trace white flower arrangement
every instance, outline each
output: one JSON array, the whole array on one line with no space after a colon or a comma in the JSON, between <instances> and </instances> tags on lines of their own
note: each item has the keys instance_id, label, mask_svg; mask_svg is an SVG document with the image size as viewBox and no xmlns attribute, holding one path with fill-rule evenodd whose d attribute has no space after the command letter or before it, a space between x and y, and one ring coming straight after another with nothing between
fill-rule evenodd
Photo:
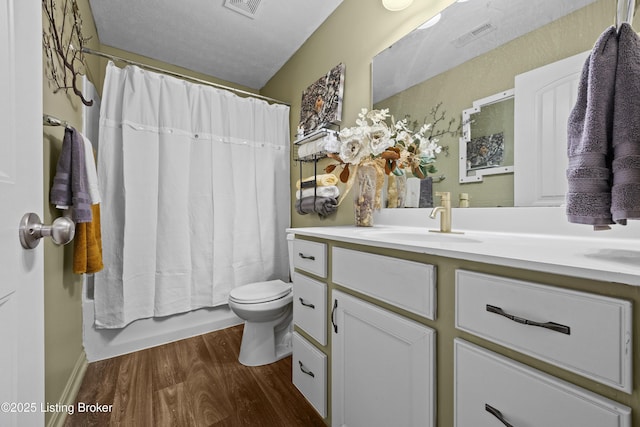
<instances>
[{"instance_id":1,"label":"white flower arrangement","mask_svg":"<svg viewBox=\"0 0 640 427\"><path fill-rule=\"evenodd\" d=\"M432 124L424 124L416 133L410 129L406 118L396 122L387 109L369 111L364 107L359 114L354 127L346 128L339 132L340 145L336 154L330 156L336 160L344 167L340 177L341 181L346 183L349 179L349 165L376 164L387 174L393 173L401 176L406 168L419 178L425 178L427 174L436 172L434 164L436 160L436 155L442 151L442 147L438 143L438 139L429 134L432 128ZM332 172L339 165L333 164L326 168L326 172ZM391 117L391 126L386 120Z\"/></svg>"}]
</instances>

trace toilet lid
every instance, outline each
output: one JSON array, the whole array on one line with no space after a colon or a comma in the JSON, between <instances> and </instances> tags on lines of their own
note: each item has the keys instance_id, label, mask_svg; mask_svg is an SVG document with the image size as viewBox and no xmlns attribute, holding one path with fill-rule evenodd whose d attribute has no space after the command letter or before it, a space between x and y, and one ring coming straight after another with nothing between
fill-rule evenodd
<instances>
[{"instance_id":1,"label":"toilet lid","mask_svg":"<svg viewBox=\"0 0 640 427\"><path fill-rule=\"evenodd\" d=\"M259 282L245 285L232 289L228 297L238 303L257 303L266 302L279 299L291 292L291 284L286 283L281 280L271 280L273 281Z\"/></svg>"}]
</instances>

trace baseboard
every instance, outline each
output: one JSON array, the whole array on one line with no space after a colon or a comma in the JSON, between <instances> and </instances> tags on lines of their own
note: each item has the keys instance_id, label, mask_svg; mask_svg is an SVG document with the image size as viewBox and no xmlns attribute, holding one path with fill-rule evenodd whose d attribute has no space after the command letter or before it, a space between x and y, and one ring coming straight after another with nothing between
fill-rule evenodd
<instances>
[{"instance_id":1,"label":"baseboard","mask_svg":"<svg viewBox=\"0 0 640 427\"><path fill-rule=\"evenodd\" d=\"M69 406L74 405L88 366L88 363L84 349L80 354L75 364L72 372L60 398L59 403L64 406ZM52 415L47 424L47 427L60 427L64 426L68 413L65 411L59 411L57 412L52 412Z\"/></svg>"}]
</instances>

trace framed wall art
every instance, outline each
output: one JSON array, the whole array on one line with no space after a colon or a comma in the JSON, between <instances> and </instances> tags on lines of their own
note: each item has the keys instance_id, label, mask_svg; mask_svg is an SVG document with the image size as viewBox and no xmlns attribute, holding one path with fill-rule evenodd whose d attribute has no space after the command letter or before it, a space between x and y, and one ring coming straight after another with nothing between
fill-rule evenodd
<instances>
[{"instance_id":1,"label":"framed wall art","mask_svg":"<svg viewBox=\"0 0 640 427\"><path fill-rule=\"evenodd\" d=\"M332 124L336 124L340 123L342 115L342 104L344 88L345 68L344 64L340 63L311 85L302 93L302 100L300 114L299 133L306 135L318 129L324 128Z\"/></svg>"}]
</instances>

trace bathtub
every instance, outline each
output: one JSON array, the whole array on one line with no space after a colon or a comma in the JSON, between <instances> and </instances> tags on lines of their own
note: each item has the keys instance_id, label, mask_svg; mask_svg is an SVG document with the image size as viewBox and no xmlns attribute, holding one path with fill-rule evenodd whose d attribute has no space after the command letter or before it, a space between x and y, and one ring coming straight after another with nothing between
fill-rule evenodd
<instances>
[{"instance_id":1,"label":"bathtub","mask_svg":"<svg viewBox=\"0 0 640 427\"><path fill-rule=\"evenodd\" d=\"M205 308L170 316L141 319L133 322L121 329L97 329L94 325L93 275L85 275L83 282L82 302L83 322L83 342L88 363L117 356L222 329L244 323L243 320L236 316L226 304L212 308Z\"/></svg>"}]
</instances>

